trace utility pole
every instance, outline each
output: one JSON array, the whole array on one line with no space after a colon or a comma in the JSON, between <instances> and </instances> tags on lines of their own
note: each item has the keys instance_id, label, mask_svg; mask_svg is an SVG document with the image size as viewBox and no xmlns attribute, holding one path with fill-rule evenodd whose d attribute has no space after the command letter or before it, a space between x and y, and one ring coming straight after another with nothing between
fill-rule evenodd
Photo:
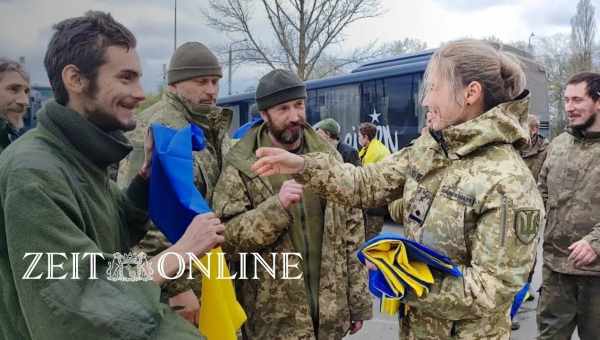
<instances>
[{"instance_id":1,"label":"utility pole","mask_svg":"<svg viewBox=\"0 0 600 340\"><path fill-rule=\"evenodd\" d=\"M531 42L533 37L535 37L535 34L532 32L529 37L528 46L529 51L533 56L533 49L532 42Z\"/></svg>"},{"instance_id":2,"label":"utility pole","mask_svg":"<svg viewBox=\"0 0 600 340\"><path fill-rule=\"evenodd\" d=\"M174 3L174 53L177 47L177 0L175 0Z\"/></svg>"}]
</instances>

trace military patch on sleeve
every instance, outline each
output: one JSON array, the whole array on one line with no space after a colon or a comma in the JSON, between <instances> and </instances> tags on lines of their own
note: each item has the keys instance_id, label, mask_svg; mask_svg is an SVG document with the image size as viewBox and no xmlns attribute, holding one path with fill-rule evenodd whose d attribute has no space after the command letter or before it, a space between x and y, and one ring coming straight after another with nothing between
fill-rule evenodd
<instances>
[{"instance_id":1,"label":"military patch on sleeve","mask_svg":"<svg viewBox=\"0 0 600 340\"><path fill-rule=\"evenodd\" d=\"M414 221L417 225L421 226L425 220L434 197L432 193L423 187L419 186L414 196L411 201L410 205L409 216L409 220Z\"/></svg>"},{"instance_id":2,"label":"military patch on sleeve","mask_svg":"<svg viewBox=\"0 0 600 340\"><path fill-rule=\"evenodd\" d=\"M541 217L539 209L519 209L515 211L514 219L514 223L515 233L517 237L522 243L527 244L531 243L537 236L541 221Z\"/></svg>"}]
</instances>

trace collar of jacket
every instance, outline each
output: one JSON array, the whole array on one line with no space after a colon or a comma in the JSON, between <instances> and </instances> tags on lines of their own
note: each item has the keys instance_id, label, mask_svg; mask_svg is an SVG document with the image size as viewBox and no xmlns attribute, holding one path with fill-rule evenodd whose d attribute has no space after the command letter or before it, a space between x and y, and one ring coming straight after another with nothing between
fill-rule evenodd
<instances>
[{"instance_id":1,"label":"collar of jacket","mask_svg":"<svg viewBox=\"0 0 600 340\"><path fill-rule=\"evenodd\" d=\"M599 142L600 142L600 132L586 132L575 129L570 128L566 127L566 132L573 136L576 140L581 141L594 142L592 143Z\"/></svg>"},{"instance_id":2,"label":"collar of jacket","mask_svg":"<svg viewBox=\"0 0 600 340\"><path fill-rule=\"evenodd\" d=\"M249 130L244 137L237 142L229 151L226 157L226 161L248 177L253 179L257 176L250 168L253 163L257 160L255 152L258 146L259 135L266 127L266 121L261 124L256 126ZM336 158L341 162L341 157L337 151L321 137L306 123L304 130L304 141L309 152L325 152L336 155Z\"/></svg>"},{"instance_id":3,"label":"collar of jacket","mask_svg":"<svg viewBox=\"0 0 600 340\"><path fill-rule=\"evenodd\" d=\"M448 127L442 131L443 140L447 146L447 154L450 159L457 159L467 155L487 145L496 144L513 144L517 148L521 148L529 142L529 132L527 128L527 120L529 100L529 92L526 90L514 100L500 104L477 117L461 124Z\"/></svg>"},{"instance_id":4,"label":"collar of jacket","mask_svg":"<svg viewBox=\"0 0 600 340\"><path fill-rule=\"evenodd\" d=\"M529 145L521 151L521 155L525 158L533 156L545 151L549 143L546 138L545 139L542 135L536 134L531 140Z\"/></svg>"},{"instance_id":5,"label":"collar of jacket","mask_svg":"<svg viewBox=\"0 0 600 340\"><path fill-rule=\"evenodd\" d=\"M118 162L127 156L132 149L131 145L121 131L105 132L81 116L81 114L53 101L49 101L38 114L39 122L52 133L73 145L84 157L89 159L100 168L105 168L110 165Z\"/></svg>"},{"instance_id":6,"label":"collar of jacket","mask_svg":"<svg viewBox=\"0 0 600 340\"><path fill-rule=\"evenodd\" d=\"M192 110L192 105L185 99L173 93L166 92L165 95L165 101L177 111L183 113L188 121L192 122L201 127L202 127L205 133L212 133L227 132L231 126L233 114L232 110L215 106L203 104Z\"/></svg>"},{"instance_id":7,"label":"collar of jacket","mask_svg":"<svg viewBox=\"0 0 600 340\"><path fill-rule=\"evenodd\" d=\"M11 142L9 135L10 135L11 131L11 127L7 120L3 119L5 118L0 117L0 147L3 148L7 147Z\"/></svg>"}]
</instances>

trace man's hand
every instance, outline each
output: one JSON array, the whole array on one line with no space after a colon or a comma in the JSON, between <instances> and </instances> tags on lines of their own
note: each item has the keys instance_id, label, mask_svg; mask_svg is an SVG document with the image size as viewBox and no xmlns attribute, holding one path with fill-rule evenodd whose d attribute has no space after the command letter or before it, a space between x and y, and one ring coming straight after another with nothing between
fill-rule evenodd
<instances>
[{"instance_id":1,"label":"man's hand","mask_svg":"<svg viewBox=\"0 0 600 340\"><path fill-rule=\"evenodd\" d=\"M574 262L575 266L580 267L585 266L591 263L597 259L598 255L587 241L582 239L572 244L568 248L571 252L568 259L569 260Z\"/></svg>"},{"instance_id":2,"label":"man's hand","mask_svg":"<svg viewBox=\"0 0 600 340\"><path fill-rule=\"evenodd\" d=\"M154 143L151 128L148 128L146 132L144 143L144 160L142 166L139 171L139 174L146 179L149 178L151 170L151 166Z\"/></svg>"},{"instance_id":3,"label":"man's hand","mask_svg":"<svg viewBox=\"0 0 600 340\"><path fill-rule=\"evenodd\" d=\"M195 216L183 235L176 243L159 254L150 259L147 264L152 275L152 280L159 285L168 280L160 274L159 267L161 257L163 261L161 270L167 276L171 277L181 269L179 262L176 256L164 256L168 253L175 253L185 258L187 253L192 253L199 258L203 256L209 251L218 246L224 241L223 233L225 229L224 225L220 221L213 213L207 213Z\"/></svg>"},{"instance_id":4,"label":"man's hand","mask_svg":"<svg viewBox=\"0 0 600 340\"><path fill-rule=\"evenodd\" d=\"M302 198L303 192L303 186L295 181L293 180L286 180L282 185L279 192L278 196L279 200L283 207L287 210L292 205L299 202Z\"/></svg>"},{"instance_id":5,"label":"man's hand","mask_svg":"<svg viewBox=\"0 0 600 340\"><path fill-rule=\"evenodd\" d=\"M279 148L274 148L265 147L257 149L256 154L258 160L251 166L251 170L258 174L260 176L269 176L277 174L293 174L300 173L304 168L304 160L302 157Z\"/></svg>"},{"instance_id":6,"label":"man's hand","mask_svg":"<svg viewBox=\"0 0 600 340\"><path fill-rule=\"evenodd\" d=\"M194 292L190 289L173 297L169 299L169 306L178 314L193 324L197 326L199 321L199 317L200 305L197 297Z\"/></svg>"},{"instance_id":7,"label":"man's hand","mask_svg":"<svg viewBox=\"0 0 600 340\"><path fill-rule=\"evenodd\" d=\"M349 334L352 335L358 332L362 329L363 325L363 321L361 320L359 321L351 321L351 325L350 327Z\"/></svg>"},{"instance_id":8,"label":"man's hand","mask_svg":"<svg viewBox=\"0 0 600 340\"><path fill-rule=\"evenodd\" d=\"M185 253L189 252L193 253L199 258L206 254L206 253L219 245L224 241L224 237L222 235L225 229L224 226L214 213L204 213L206 214L196 215L182 236L175 245L180 250Z\"/></svg>"}]
</instances>

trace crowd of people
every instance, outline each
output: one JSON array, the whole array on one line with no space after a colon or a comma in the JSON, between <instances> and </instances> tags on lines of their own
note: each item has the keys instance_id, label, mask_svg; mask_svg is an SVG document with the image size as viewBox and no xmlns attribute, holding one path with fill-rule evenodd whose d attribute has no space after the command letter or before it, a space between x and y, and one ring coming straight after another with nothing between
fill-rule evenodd
<instances>
[{"instance_id":1,"label":"crowd of people","mask_svg":"<svg viewBox=\"0 0 600 340\"><path fill-rule=\"evenodd\" d=\"M0 215L0 336L5 339L203 339L197 327L203 293L197 269L185 267L189 275L167 278L183 269L175 258L161 256L169 253L202 256L219 245L226 254L300 253L303 261L289 274L297 280L282 280L262 272L252 280L235 280L236 296L248 317L238 336L244 339L338 339L358 333L373 316L367 269L355 257L362 244L381 232L386 214L403 226L405 236L446 255L459 267L462 277L444 276L434 271L435 283L425 296L406 294L401 301L409 307L400 320L400 339L509 339L511 332L510 310L515 296L532 277L539 240L543 238L543 280L537 313L538 339L569 339L576 328L582 340L600 338L600 73L586 72L573 75L565 85L564 100L569 126L550 143L539 132L539 120L530 113L525 74L516 58L482 41L467 39L445 43L433 54L424 76L421 102L427 113L427 125L411 144L393 154L377 139L377 127L367 122L359 126L360 151L340 141L341 125L329 118L311 127L306 120L306 86L292 71L276 69L261 77L255 93L257 118L235 141L229 136L234 112L216 105L222 70L217 56L201 42L188 42L178 47L169 61L166 90L160 101L139 113L134 110L145 98L141 83L142 71L134 34L106 13L91 11L80 17L70 18L56 24L43 61L55 96L37 114L38 126L23 135L23 115L28 107L29 76L19 63L0 58ZM154 144L150 126L157 124L178 130L190 125L202 130L203 146L192 151L194 186L214 212L196 215L180 238L172 243L149 219L148 202ZM103 274L116 253L145 253L150 260L143 264L151 280L116 281ZM93 265L83 260L55 262L53 255L36 257L36 267L24 260L32 254L102 254ZM60 280L49 274L56 269L78 276ZM232 273L243 269L234 261L230 262ZM92 270L99 274L96 279L85 279ZM111 179L112 170L118 167L117 182Z\"/></svg>"}]
</instances>

